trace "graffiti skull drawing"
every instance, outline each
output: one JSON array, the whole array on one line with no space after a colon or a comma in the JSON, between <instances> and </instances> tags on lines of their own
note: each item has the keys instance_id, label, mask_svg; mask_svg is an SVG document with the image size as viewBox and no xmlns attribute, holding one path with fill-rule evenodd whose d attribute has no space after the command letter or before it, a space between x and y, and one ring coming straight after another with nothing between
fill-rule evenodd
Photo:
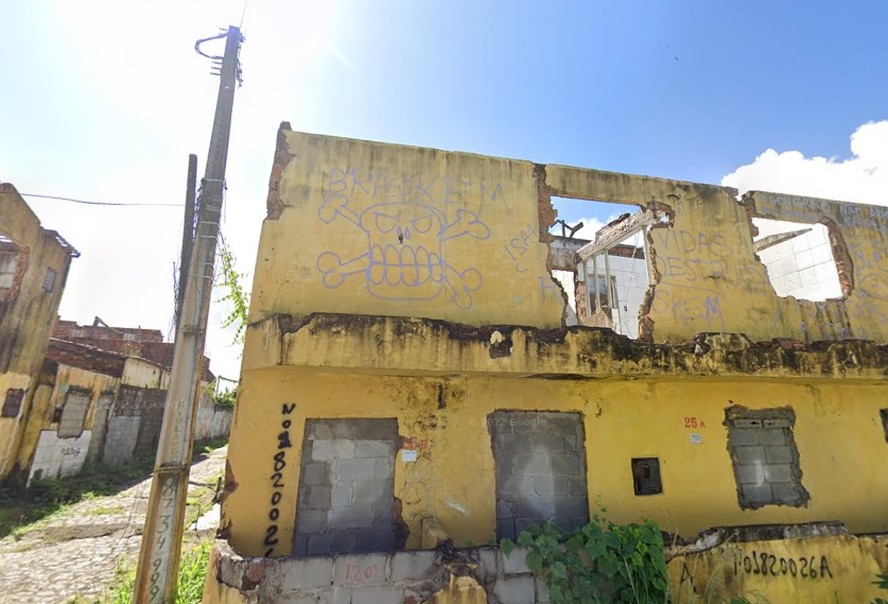
<instances>
[{"instance_id":1,"label":"graffiti skull drawing","mask_svg":"<svg viewBox=\"0 0 888 604\"><path fill-rule=\"evenodd\" d=\"M448 223L443 212L431 206L410 202L390 202L371 205L359 214L350 208L346 196L334 193L324 201L318 213L320 219L328 224L339 217L350 221L367 234L367 252L356 257L344 260L336 252L326 251L317 258L317 267L323 276L323 284L329 288L339 287L347 277L363 272L369 293L378 298L393 300L432 300L444 291L450 294L449 300L464 309L472 306L472 292L481 287L482 277L476 268L455 269L445 261L443 255L443 241L467 235L481 240L489 237L489 228L472 211L458 210L455 219Z\"/></svg>"}]
</instances>

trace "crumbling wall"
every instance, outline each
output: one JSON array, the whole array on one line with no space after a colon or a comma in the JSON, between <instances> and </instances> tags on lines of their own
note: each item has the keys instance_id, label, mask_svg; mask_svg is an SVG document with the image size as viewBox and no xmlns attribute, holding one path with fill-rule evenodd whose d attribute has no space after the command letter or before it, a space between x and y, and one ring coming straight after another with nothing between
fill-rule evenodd
<instances>
[{"instance_id":1,"label":"crumbling wall","mask_svg":"<svg viewBox=\"0 0 888 604\"><path fill-rule=\"evenodd\" d=\"M22 389L26 392L17 418L0 417L0 443L6 443L0 450L0 479L5 479L17 466L18 449L24 437L33 394L28 387L39 371L64 287L71 259L78 253L54 232L43 229L39 220L13 186L8 183L0 183L0 234L19 250L19 256L11 288L5 289L0 296L0 396L4 396L8 389ZM52 288L44 288L44 281L49 270L55 271L55 279ZM36 441L28 443L29 452L33 453Z\"/></svg>"},{"instance_id":2,"label":"crumbling wall","mask_svg":"<svg viewBox=\"0 0 888 604\"><path fill-rule=\"evenodd\" d=\"M263 228L251 307L251 323L281 313L300 319L313 311L431 317L475 325L508 323L550 328L562 323L564 300L549 271L561 265L564 249L548 250L548 228L555 218L551 196L627 204L627 209L650 208L669 215L669 223L657 223L648 231L648 252L654 280L640 312L638 337L649 341L684 342L701 332L745 333L754 340L782 337L804 341L856 339L888 340L888 327L874 318L888 312L887 214L879 207L753 192L740 203L735 189L680 181L297 133L284 126L279 134L272 181L274 200ZM817 302L777 296L755 251L750 217L828 223L843 285L843 298Z\"/></svg>"}]
</instances>

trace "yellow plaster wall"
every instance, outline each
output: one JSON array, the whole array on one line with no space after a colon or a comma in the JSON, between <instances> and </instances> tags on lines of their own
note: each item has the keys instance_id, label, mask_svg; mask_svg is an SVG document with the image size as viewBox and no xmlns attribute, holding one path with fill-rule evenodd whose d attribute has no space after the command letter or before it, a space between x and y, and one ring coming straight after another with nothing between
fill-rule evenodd
<instances>
[{"instance_id":1,"label":"yellow plaster wall","mask_svg":"<svg viewBox=\"0 0 888 604\"><path fill-rule=\"evenodd\" d=\"M563 305L560 293L545 268L547 247L539 242L538 195L531 162L282 131L269 203L283 213L263 223L250 309L251 323L281 312L298 317L318 311L389 315L422 316L476 324L499 322L549 327L560 325ZM437 266L434 257L442 258L446 267ZM403 269L382 265L404 263ZM399 227L405 238L398 240Z\"/></svg>"},{"instance_id":2,"label":"yellow plaster wall","mask_svg":"<svg viewBox=\"0 0 888 604\"><path fill-rule=\"evenodd\" d=\"M699 332L745 333L754 340L782 337L805 341L853 339L888 340L888 325L877 318L888 313L888 212L879 207L766 193L750 193L741 204L732 188L555 165L535 167L531 162L293 132L286 128L280 132L269 198L269 218L264 222L255 274L250 319L254 323L278 313L300 318L314 311L428 317L475 325L514 324L548 327L560 325L564 301L546 269L547 247L539 241L541 204L545 216L549 195L660 208L670 214L670 223L652 228L648 240L657 283L647 316L654 342L683 342ZM748 215L780 220L828 223L846 245L853 269L853 290L843 299L816 302L778 297L754 251ZM397 280L417 278L416 267L389 269L369 260L411 263L415 255L400 250L420 245L440 255L450 267L446 279L408 286ZM412 228L412 241L398 242L396 225ZM431 222L438 227L419 234L416 227Z\"/></svg>"},{"instance_id":3,"label":"yellow plaster wall","mask_svg":"<svg viewBox=\"0 0 888 604\"><path fill-rule=\"evenodd\" d=\"M888 539L884 536L860 536L836 535L832 536L723 544L701 553L675 556L668 564L673 601L684 604L716 602L730 602L732 597L742 596L751 602L763 601L777 603L803 602L812 604L863 603L875 602L877 597L885 597L885 592L873 584L877 575L888 570Z\"/></svg>"},{"instance_id":4,"label":"yellow plaster wall","mask_svg":"<svg viewBox=\"0 0 888 604\"><path fill-rule=\"evenodd\" d=\"M820 340L869 339L879 342L888 341L888 324L878 318L888 313L888 212L882 207L761 192L746 194L744 206L738 203L736 189L657 178L554 165L546 165L546 183L553 194L576 198L668 208L672 224L654 227L648 236L658 280L650 310L654 342L685 342L698 331L746 333L753 341L785 336L807 342ZM765 266L755 257L746 206L754 217L808 223L825 222L843 238L853 263L854 287L846 298L817 302L777 296L769 282Z\"/></svg>"},{"instance_id":5,"label":"yellow plaster wall","mask_svg":"<svg viewBox=\"0 0 888 604\"><path fill-rule=\"evenodd\" d=\"M577 411L584 415L590 508L594 514L600 504L615 521L632 521L649 516L665 529L689 537L710 526L841 520L854 532L888 531L888 475L883 471L888 450L879 417L888 389L883 381L856 381L853 386L834 380L673 379L601 380L575 381L531 379L451 379L326 373L284 368L244 371L229 452L229 488L237 483L223 505L223 524L228 526L232 546L246 555L289 554L295 518L301 444L305 418L397 417L401 436L412 439L420 454L416 463L396 461L395 494L403 503L403 516L410 529L408 548L419 547L421 518L433 515L460 545L494 540L495 514L494 464L485 416L497 409ZM807 507L768 506L751 512L739 509L724 420L724 409L733 403L757 409L789 405L796 411L795 437L805 487L812 497ZM631 457L660 457L664 494L639 497L632 492ZM293 446L284 450L281 489L271 485L281 431L288 431ZM262 543L271 530L277 543ZM703 443L694 445L690 434L698 434ZM271 504L275 491L281 492L279 504Z\"/></svg>"},{"instance_id":6,"label":"yellow plaster wall","mask_svg":"<svg viewBox=\"0 0 888 604\"><path fill-rule=\"evenodd\" d=\"M6 388L22 386L16 385L1 386L4 379L10 384L29 383L29 376L36 376L46 350L66 280L71 258L68 251L59 243L54 235L42 228L39 220L13 186L8 183L0 183L0 233L13 240L19 247L24 269L17 290L7 294L7 298L0 301L0 397L5 397ZM22 432L30 412L29 402L33 394L26 391L19 419L15 421L0 418L0 478L5 478L12 469L16 455L16 448L23 438ZM56 276L53 291L48 293L42 289L47 269L55 270Z\"/></svg>"},{"instance_id":7,"label":"yellow plaster wall","mask_svg":"<svg viewBox=\"0 0 888 604\"><path fill-rule=\"evenodd\" d=\"M138 388L150 388L155 389L168 387L169 378L169 371L153 363L132 357L128 357L125 363L123 373L121 379L121 383Z\"/></svg>"},{"instance_id":8,"label":"yellow plaster wall","mask_svg":"<svg viewBox=\"0 0 888 604\"><path fill-rule=\"evenodd\" d=\"M26 400L29 395L30 376L12 373L0 373L0 405L5 396L8 389L24 389L24 394L21 407L18 416L14 418L0 418L0 477L5 476L15 457L15 442L17 433L25 420L23 413L27 408Z\"/></svg>"},{"instance_id":9,"label":"yellow plaster wall","mask_svg":"<svg viewBox=\"0 0 888 604\"><path fill-rule=\"evenodd\" d=\"M31 406L26 428L23 432L21 441L18 447L17 461L20 467L25 468L30 467L42 430L58 430L58 423L52 422L54 409L63 407L69 389L73 387L90 391L90 401L84 421L84 430L92 430L95 418L96 404L102 393L109 392L116 393L120 382L119 378L58 363L54 385L41 384L35 393Z\"/></svg>"}]
</instances>

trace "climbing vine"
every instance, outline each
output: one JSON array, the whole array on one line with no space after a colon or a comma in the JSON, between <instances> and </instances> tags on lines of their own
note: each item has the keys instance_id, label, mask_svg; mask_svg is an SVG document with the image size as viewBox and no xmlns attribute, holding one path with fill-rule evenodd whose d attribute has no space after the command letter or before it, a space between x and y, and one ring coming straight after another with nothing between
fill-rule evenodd
<instances>
[{"instance_id":1,"label":"climbing vine","mask_svg":"<svg viewBox=\"0 0 888 604\"><path fill-rule=\"evenodd\" d=\"M528 549L526 561L530 570L546 579L552 604L592 604L616 602L642 604L662 604L669 601L663 537L657 526L651 521L621 525L596 517L592 522L570 533L562 532L550 523L532 526L518 535L517 544ZM515 549L515 543L504 538L499 546L507 556Z\"/></svg>"},{"instance_id":2,"label":"climbing vine","mask_svg":"<svg viewBox=\"0 0 888 604\"><path fill-rule=\"evenodd\" d=\"M230 313L222 322L222 328L235 327L232 345L243 345L249 306L249 295L241 285L241 281L245 275L236 271L235 267L236 259L224 238L220 235L219 251L221 262L221 271L223 280L221 286L227 289L226 293L216 301L221 302L230 302L232 307Z\"/></svg>"}]
</instances>

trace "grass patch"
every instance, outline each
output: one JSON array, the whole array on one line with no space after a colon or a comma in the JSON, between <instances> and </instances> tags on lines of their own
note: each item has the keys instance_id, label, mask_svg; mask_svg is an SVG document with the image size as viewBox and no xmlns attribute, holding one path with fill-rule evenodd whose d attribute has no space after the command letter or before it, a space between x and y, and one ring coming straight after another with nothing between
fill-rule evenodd
<instances>
[{"instance_id":1,"label":"grass patch","mask_svg":"<svg viewBox=\"0 0 888 604\"><path fill-rule=\"evenodd\" d=\"M184 544L179 567L175 604L201 604L204 586L210 554L213 544L213 540L205 540L192 547ZM135 567L127 567L118 569L115 580L104 599L95 604L131 604L133 591L135 586Z\"/></svg>"},{"instance_id":2,"label":"grass patch","mask_svg":"<svg viewBox=\"0 0 888 604\"><path fill-rule=\"evenodd\" d=\"M193 451L195 456L204 456L210 454L211 452L228 444L228 436L224 437L200 441L195 443Z\"/></svg>"},{"instance_id":3,"label":"grass patch","mask_svg":"<svg viewBox=\"0 0 888 604\"><path fill-rule=\"evenodd\" d=\"M150 476L154 462L154 453L140 456L123 466L110 468L99 465L87 468L80 475L52 480L33 481L30 488L5 490L0 495L0 539L12 533L20 534L26 526L63 510L71 504L101 496L113 495Z\"/></svg>"},{"instance_id":4,"label":"grass patch","mask_svg":"<svg viewBox=\"0 0 888 604\"><path fill-rule=\"evenodd\" d=\"M109 515L115 514L124 511L124 507L120 505L110 505L106 506L99 506L91 509L85 510L82 513L86 515L94 516Z\"/></svg>"},{"instance_id":5,"label":"grass patch","mask_svg":"<svg viewBox=\"0 0 888 604\"><path fill-rule=\"evenodd\" d=\"M109 467L98 465L86 467L79 475L57 479L33 481L29 489L8 489L0 491L0 538L13 534L20 535L27 530L28 525L60 512L72 504L97 497L113 495L151 476L156 455L153 451L138 456L123 466ZM227 444L227 438L204 441L195 444L193 460L205 458L212 451ZM114 513L109 506L85 513L97 515Z\"/></svg>"}]
</instances>

